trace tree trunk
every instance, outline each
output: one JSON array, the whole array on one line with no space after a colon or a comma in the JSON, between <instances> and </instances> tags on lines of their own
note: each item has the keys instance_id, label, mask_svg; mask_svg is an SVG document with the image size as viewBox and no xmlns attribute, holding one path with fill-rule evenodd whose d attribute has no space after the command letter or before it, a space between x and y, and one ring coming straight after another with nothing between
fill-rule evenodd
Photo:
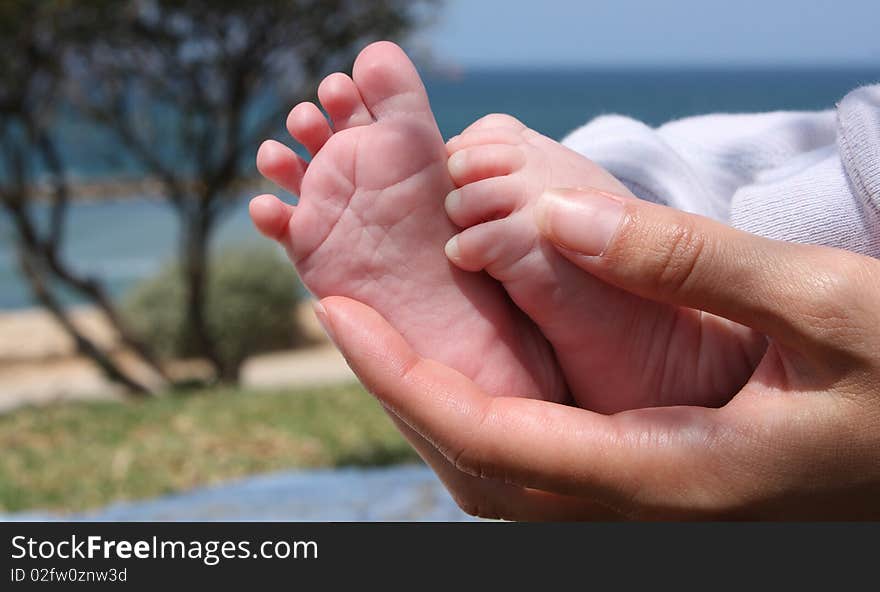
<instances>
[{"instance_id":1,"label":"tree trunk","mask_svg":"<svg viewBox=\"0 0 880 592\"><path fill-rule=\"evenodd\" d=\"M117 334L122 344L138 355L142 362L169 384L174 383L149 346L134 335L128 328L127 324L123 321L111 299L108 297L101 284L91 278L74 275L67 267L59 263L54 253L45 256L46 265L55 277L71 288L77 291L100 310L108 323Z\"/></svg>"},{"instance_id":2,"label":"tree trunk","mask_svg":"<svg viewBox=\"0 0 880 592\"><path fill-rule=\"evenodd\" d=\"M206 311L208 294L209 268L209 243L212 224L208 216L199 212L189 218L188 223L182 230L183 251L182 255L185 292L186 329L193 339L200 355L207 359L215 373L217 380L225 382L229 380L229 373L217 351L215 340L208 324Z\"/></svg>"},{"instance_id":3,"label":"tree trunk","mask_svg":"<svg viewBox=\"0 0 880 592\"><path fill-rule=\"evenodd\" d=\"M27 253L24 248L19 248L19 261L23 276L27 279L34 295L37 300L55 319L74 341L78 351L96 363L108 379L123 386L130 392L141 397L151 395L151 390L127 375L111 357L103 352L98 346L80 332L69 318L65 309L50 290L38 264L33 261L33 256Z\"/></svg>"},{"instance_id":4,"label":"tree trunk","mask_svg":"<svg viewBox=\"0 0 880 592\"><path fill-rule=\"evenodd\" d=\"M132 332L117 312L116 308L99 281L90 277L76 274L67 266L62 263L58 255L58 251L63 241L67 210L70 194L63 164L56 147L48 133L44 130L32 132L37 146L52 177L54 187L48 238L38 242L31 227L21 233L31 250L39 250L43 260L53 276L78 292L99 308L124 345L137 354L147 366L169 384L173 382L150 347ZM20 227L27 223L23 215L18 221Z\"/></svg>"},{"instance_id":5,"label":"tree trunk","mask_svg":"<svg viewBox=\"0 0 880 592\"><path fill-rule=\"evenodd\" d=\"M28 283L34 297L56 320L75 343L78 351L92 360L103 372L107 378L125 387L137 395L149 394L150 390L132 378L93 342L80 333L70 320L63 306L55 296L50 287L50 280L59 281L65 286L78 292L101 310L124 344L138 354L144 363L166 381L170 382L166 373L151 355L147 347L142 345L125 329L113 305L98 282L90 278L78 276L60 261L56 255L57 241L61 235L51 234L45 242L37 236L35 226L26 213L24 197L6 195L2 203L11 216L18 234L19 263L22 274Z\"/></svg>"}]
</instances>

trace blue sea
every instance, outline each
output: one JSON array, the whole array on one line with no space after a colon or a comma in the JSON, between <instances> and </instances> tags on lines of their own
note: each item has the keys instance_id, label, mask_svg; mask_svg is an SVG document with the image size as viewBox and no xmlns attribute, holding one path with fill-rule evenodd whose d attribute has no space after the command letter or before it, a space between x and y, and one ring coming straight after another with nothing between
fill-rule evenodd
<instances>
[{"instance_id":1,"label":"blue sea","mask_svg":"<svg viewBox=\"0 0 880 592\"><path fill-rule=\"evenodd\" d=\"M648 70L470 71L457 76L428 78L427 84L434 111L445 137L450 137L482 115L493 112L508 112L546 135L557 138L599 114L622 113L656 125L675 118L711 112L755 112L773 110L814 110L831 108L849 90L862 84L880 81L880 65L875 69L769 70ZM163 261L173 256L179 238L174 216L161 201L121 196L126 199L77 203L71 208L64 254L76 268L102 276L114 294L122 295L134 282L154 272ZM74 174L84 177L131 174L131 164L112 156L119 153L111 139L72 123L65 128L67 148ZM26 286L18 278L11 224L4 213L0 213L0 310L32 306ZM213 245L260 240L246 218L247 195L241 195L239 203L224 220Z\"/></svg>"}]
</instances>

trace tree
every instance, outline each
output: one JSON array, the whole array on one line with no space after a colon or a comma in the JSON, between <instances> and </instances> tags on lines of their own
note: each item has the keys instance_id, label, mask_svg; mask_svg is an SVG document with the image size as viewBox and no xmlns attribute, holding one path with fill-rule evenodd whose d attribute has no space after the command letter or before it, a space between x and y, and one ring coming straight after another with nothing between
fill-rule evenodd
<instances>
[{"instance_id":1,"label":"tree","mask_svg":"<svg viewBox=\"0 0 880 592\"><path fill-rule=\"evenodd\" d=\"M136 394L147 394L150 389L133 377L107 353L80 331L71 320L58 295L58 289L64 287L73 291L99 309L127 347L149 368L167 380L167 376L147 346L135 336L121 319L100 280L76 272L62 256L70 194L65 161L52 132L61 105L65 82L64 59L67 49L93 34L89 11L76 9L69 2L9 0L0 4L0 157L0 207L10 216L16 235L20 268L36 301L46 308L75 343L78 351L92 359L109 378ZM50 194L48 224L41 224L35 211L39 184L47 186Z\"/></svg>"},{"instance_id":2,"label":"tree","mask_svg":"<svg viewBox=\"0 0 880 592\"><path fill-rule=\"evenodd\" d=\"M370 40L400 37L420 22L431 2L410 2L403 0L268 0L245 2L229 0L131 0L110 5L104 29L92 42L79 48L70 66L79 82L77 104L115 134L147 174L155 178L180 221L180 257L184 274L187 328L202 354L212 364L219 380L236 381L237 368L223 361L205 315L211 239L220 219L240 198L240 182L253 176L253 157L259 142L279 128L286 112L295 102L311 98L321 76L334 70L349 68L358 50Z\"/></svg>"}]
</instances>

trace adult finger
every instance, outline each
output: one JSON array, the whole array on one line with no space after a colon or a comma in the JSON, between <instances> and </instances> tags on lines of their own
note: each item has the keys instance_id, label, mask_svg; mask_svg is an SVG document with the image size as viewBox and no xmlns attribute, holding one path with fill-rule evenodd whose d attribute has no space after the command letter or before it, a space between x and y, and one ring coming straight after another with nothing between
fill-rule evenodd
<instances>
[{"instance_id":1,"label":"adult finger","mask_svg":"<svg viewBox=\"0 0 880 592\"><path fill-rule=\"evenodd\" d=\"M466 473L458 469L427 439L413 428L387 405L384 398L379 396L380 401L394 423L427 464L435 471L460 507L469 514L485 518L534 521L584 520L617 520L621 518L619 513L608 507L592 501L528 488ZM370 356L383 348L383 336L397 352L402 344L407 355L413 354L400 335L372 309L358 302L341 297L323 299L316 309L318 316L330 336L343 352L359 362L352 366L356 373L369 370ZM373 335L370 331L352 333L344 330L348 338L340 340L336 337L335 323L329 318L328 306L332 312L342 311L344 322L362 327L372 327L379 331ZM369 389L384 390L392 385L369 380L363 384ZM358 337L367 337L367 342L358 342Z\"/></svg>"},{"instance_id":2,"label":"adult finger","mask_svg":"<svg viewBox=\"0 0 880 592\"><path fill-rule=\"evenodd\" d=\"M478 477L459 470L431 444L391 411L386 408L388 414L398 429L428 465L432 468L460 508L468 514L482 518L521 521L615 521L623 518L619 513L603 505L579 498L534 489L530 489L492 479Z\"/></svg>"},{"instance_id":3,"label":"adult finger","mask_svg":"<svg viewBox=\"0 0 880 592\"><path fill-rule=\"evenodd\" d=\"M657 408L609 416L547 402L511 397L490 397L461 373L436 362L419 357L386 321L369 307L348 299L335 297L322 300L326 328L363 384L390 410L420 436L429 442L453 467L471 475L564 495L584 497L625 512L637 507L680 503L700 507L700 488L715 478L718 467L725 467L719 442L729 435L718 421L718 410L699 408ZM687 481L685 474L699 476Z\"/></svg>"}]
</instances>

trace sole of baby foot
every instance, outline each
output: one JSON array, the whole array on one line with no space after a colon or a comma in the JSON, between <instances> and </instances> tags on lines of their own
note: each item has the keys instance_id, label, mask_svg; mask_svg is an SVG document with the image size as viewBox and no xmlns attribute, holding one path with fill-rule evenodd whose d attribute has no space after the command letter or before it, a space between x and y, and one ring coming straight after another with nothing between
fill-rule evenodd
<instances>
[{"instance_id":1,"label":"sole of baby foot","mask_svg":"<svg viewBox=\"0 0 880 592\"><path fill-rule=\"evenodd\" d=\"M298 174L299 161L272 148L257 165L267 176L300 195L299 203L291 211L263 196L251 206L254 219L261 231L285 244L305 285L317 296L345 296L370 305L398 329L419 354L455 368L493 394L536 397L557 401L565 400L567 391L551 348L534 324L511 302L501 286L485 274L468 274L449 264L442 247L456 230L443 212L443 199L454 187L446 167L446 149L431 110L426 92L414 66L398 46L382 41L363 50L355 62L352 76L333 74L319 86L319 98L332 121L326 122L315 105L299 105L291 113L287 125L295 139L312 152L312 161Z\"/></svg>"}]
</instances>

